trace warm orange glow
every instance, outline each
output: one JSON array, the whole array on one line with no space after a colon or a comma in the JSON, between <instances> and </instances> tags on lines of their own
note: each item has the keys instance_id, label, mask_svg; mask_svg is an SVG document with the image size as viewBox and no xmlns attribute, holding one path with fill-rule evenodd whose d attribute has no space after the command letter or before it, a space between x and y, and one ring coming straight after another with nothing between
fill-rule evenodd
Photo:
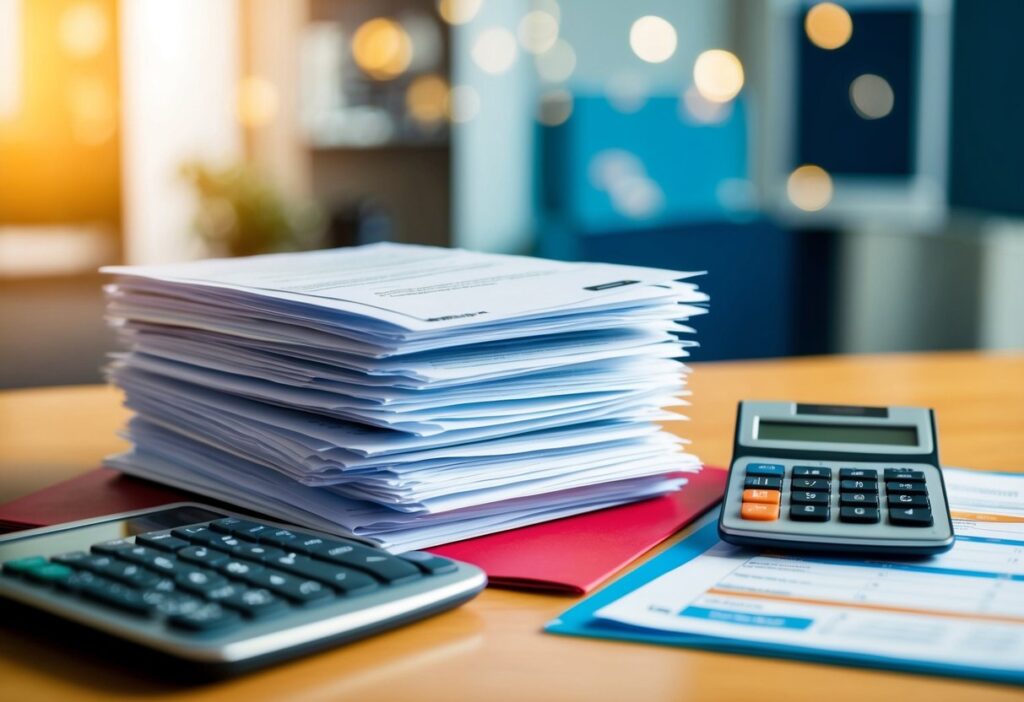
<instances>
[{"instance_id":1,"label":"warm orange glow","mask_svg":"<svg viewBox=\"0 0 1024 702\"><path fill-rule=\"evenodd\" d=\"M279 103L278 92L275 86L268 80L259 76L249 76L242 80L239 86L237 100L237 113L240 123L249 128L257 128L265 126L271 123L277 115Z\"/></svg>"},{"instance_id":2,"label":"warm orange glow","mask_svg":"<svg viewBox=\"0 0 1024 702\"><path fill-rule=\"evenodd\" d=\"M76 141L87 146L94 146L102 144L114 136L116 129L116 108L113 97L109 89L103 81L97 78L80 78L73 81L69 87L68 100L72 121L72 133Z\"/></svg>"},{"instance_id":3,"label":"warm orange glow","mask_svg":"<svg viewBox=\"0 0 1024 702\"><path fill-rule=\"evenodd\" d=\"M693 72L694 84L701 96L710 101L720 103L727 102L735 98L742 88L745 80L742 64L736 56L728 51L717 49L701 52L695 62Z\"/></svg>"},{"instance_id":4,"label":"warm orange glow","mask_svg":"<svg viewBox=\"0 0 1024 702\"><path fill-rule=\"evenodd\" d=\"M361 69L373 78L379 80L391 80L405 72L412 60L412 45L409 35L400 23L390 19L379 17L363 23L355 32L352 42L352 51L355 62Z\"/></svg>"},{"instance_id":5,"label":"warm orange glow","mask_svg":"<svg viewBox=\"0 0 1024 702\"><path fill-rule=\"evenodd\" d=\"M70 5L62 14L59 25L59 35L62 47L69 55L77 59L86 59L97 55L103 50L109 35L108 19L101 6L97 2L81 1Z\"/></svg>"},{"instance_id":6,"label":"warm orange glow","mask_svg":"<svg viewBox=\"0 0 1024 702\"><path fill-rule=\"evenodd\" d=\"M792 172L787 181L787 193L790 200L797 208L809 212L818 211L826 207L830 202L833 196L833 185L831 177L825 170L816 165L807 164L799 167Z\"/></svg>"},{"instance_id":7,"label":"warm orange glow","mask_svg":"<svg viewBox=\"0 0 1024 702\"><path fill-rule=\"evenodd\" d=\"M823 2L812 7L808 12L805 19L805 30L810 41L820 48L828 50L835 50L847 44L852 36L853 28L852 18L846 9L832 2Z\"/></svg>"},{"instance_id":8,"label":"warm orange glow","mask_svg":"<svg viewBox=\"0 0 1024 702\"><path fill-rule=\"evenodd\" d=\"M416 78L409 86L406 93L406 105L410 114L416 121L428 125L435 124L445 120L448 112L449 94L449 87L447 81L441 76L434 74L428 74Z\"/></svg>"},{"instance_id":9,"label":"warm orange glow","mask_svg":"<svg viewBox=\"0 0 1024 702\"><path fill-rule=\"evenodd\" d=\"M482 0L439 0L438 5L438 9L439 13L444 20L450 24L457 25L469 22L476 15L480 8Z\"/></svg>"}]
</instances>

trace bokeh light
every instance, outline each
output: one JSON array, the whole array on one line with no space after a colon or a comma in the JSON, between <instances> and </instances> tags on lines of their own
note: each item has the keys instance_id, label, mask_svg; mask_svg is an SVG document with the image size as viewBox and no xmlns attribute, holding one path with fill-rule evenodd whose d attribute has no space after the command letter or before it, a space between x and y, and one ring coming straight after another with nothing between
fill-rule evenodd
<instances>
[{"instance_id":1,"label":"bokeh light","mask_svg":"<svg viewBox=\"0 0 1024 702\"><path fill-rule=\"evenodd\" d=\"M620 71L612 74L606 84L606 95L609 101L616 110L624 114L632 114L638 112L646 103L651 92L649 81L643 72Z\"/></svg>"},{"instance_id":2,"label":"bokeh light","mask_svg":"<svg viewBox=\"0 0 1024 702\"><path fill-rule=\"evenodd\" d=\"M675 53L677 46L677 34L673 25L663 18L657 16L649 15L637 19L630 28L629 39L630 46L635 54L644 61L651 63L660 63L666 61Z\"/></svg>"},{"instance_id":3,"label":"bokeh light","mask_svg":"<svg viewBox=\"0 0 1024 702\"><path fill-rule=\"evenodd\" d=\"M558 38L559 30L558 20L552 15L542 10L533 10L525 15L519 23L517 32L520 43L527 52L534 54L541 54L551 49Z\"/></svg>"},{"instance_id":4,"label":"bokeh light","mask_svg":"<svg viewBox=\"0 0 1024 702\"><path fill-rule=\"evenodd\" d=\"M448 116L449 94L449 87L447 82L442 76L435 74L426 74L418 77L411 82L406 92L405 100L408 111L414 120L428 126L442 122Z\"/></svg>"},{"instance_id":5,"label":"bokeh light","mask_svg":"<svg viewBox=\"0 0 1024 702\"><path fill-rule=\"evenodd\" d=\"M87 59L99 54L106 44L109 34L108 17L97 2L76 2L68 7L61 15L58 29L61 46L69 55L77 59Z\"/></svg>"},{"instance_id":6,"label":"bokeh light","mask_svg":"<svg viewBox=\"0 0 1024 702\"><path fill-rule=\"evenodd\" d=\"M840 48L849 42L853 32L853 24L851 16L846 9L832 2L823 2L812 7L806 15L804 25L807 36L814 45L825 50L834 50Z\"/></svg>"},{"instance_id":7,"label":"bokeh light","mask_svg":"<svg viewBox=\"0 0 1024 702\"><path fill-rule=\"evenodd\" d=\"M480 8L482 0L439 0L438 5L438 12L443 19L450 24L455 25L467 23L475 17Z\"/></svg>"},{"instance_id":8,"label":"bokeh light","mask_svg":"<svg viewBox=\"0 0 1024 702\"><path fill-rule=\"evenodd\" d=\"M795 169L787 179L787 194L791 202L799 209L810 212L818 211L826 207L833 198L833 185L831 176L822 168L816 165L806 164Z\"/></svg>"},{"instance_id":9,"label":"bokeh light","mask_svg":"<svg viewBox=\"0 0 1024 702\"><path fill-rule=\"evenodd\" d=\"M680 106L680 116L684 122L707 125L721 123L731 115L733 107L731 102L723 103L710 100L704 97L696 87L692 85L686 89L681 97Z\"/></svg>"},{"instance_id":10,"label":"bokeh light","mask_svg":"<svg viewBox=\"0 0 1024 702\"><path fill-rule=\"evenodd\" d=\"M400 23L390 19L379 17L367 21L356 30L352 40L352 53L357 66L373 78L379 80L390 80L399 76L408 68L412 58L412 43L408 34Z\"/></svg>"},{"instance_id":11,"label":"bokeh light","mask_svg":"<svg viewBox=\"0 0 1024 702\"><path fill-rule=\"evenodd\" d=\"M487 73L498 74L505 72L511 67L517 57L518 51L515 38L509 30L499 27L492 27L481 32L474 42L471 53L474 62Z\"/></svg>"},{"instance_id":12,"label":"bokeh light","mask_svg":"<svg viewBox=\"0 0 1024 702\"><path fill-rule=\"evenodd\" d=\"M450 120L455 123L464 123L473 119L479 112L481 105L479 93L472 86L462 85L456 85L449 91L448 114Z\"/></svg>"},{"instance_id":13,"label":"bokeh light","mask_svg":"<svg viewBox=\"0 0 1024 702\"><path fill-rule=\"evenodd\" d=\"M576 55L572 46L566 40L559 38L549 50L535 57L535 63L538 74L543 81L550 83L558 83L566 81L575 71L576 63Z\"/></svg>"},{"instance_id":14,"label":"bokeh light","mask_svg":"<svg viewBox=\"0 0 1024 702\"><path fill-rule=\"evenodd\" d=\"M537 117L539 122L547 126L555 126L565 123L570 117L573 110L573 98L571 93L563 89L553 89L545 92L541 97Z\"/></svg>"},{"instance_id":15,"label":"bokeh light","mask_svg":"<svg viewBox=\"0 0 1024 702\"><path fill-rule=\"evenodd\" d=\"M694 85L702 97L712 102L725 103L736 97L744 85L744 73L742 65L738 58L731 52L719 49L713 49L701 53L696 59L693 70Z\"/></svg>"},{"instance_id":16,"label":"bokeh light","mask_svg":"<svg viewBox=\"0 0 1024 702\"><path fill-rule=\"evenodd\" d=\"M277 89L270 81L260 76L251 75L245 78L239 83L237 98L237 116L240 123L249 128L257 128L265 126L271 123L277 115L279 106L279 98Z\"/></svg>"},{"instance_id":17,"label":"bokeh light","mask_svg":"<svg viewBox=\"0 0 1024 702\"><path fill-rule=\"evenodd\" d=\"M593 156L588 166L588 176L595 188L607 192L614 210L624 216L634 219L646 219L659 213L665 207L665 194L657 182L649 176L643 163L634 153L621 149L604 149Z\"/></svg>"},{"instance_id":18,"label":"bokeh light","mask_svg":"<svg viewBox=\"0 0 1024 702\"><path fill-rule=\"evenodd\" d=\"M864 119L871 120L883 118L890 114L894 106L895 97L892 87L883 77L873 74L862 74L851 83L849 93L851 104L858 115Z\"/></svg>"}]
</instances>

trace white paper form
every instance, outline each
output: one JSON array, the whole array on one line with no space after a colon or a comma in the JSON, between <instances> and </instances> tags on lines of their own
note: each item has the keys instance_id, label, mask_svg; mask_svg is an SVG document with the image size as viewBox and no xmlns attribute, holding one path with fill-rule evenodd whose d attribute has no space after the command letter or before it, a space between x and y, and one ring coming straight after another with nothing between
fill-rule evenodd
<instances>
[{"instance_id":1,"label":"white paper form","mask_svg":"<svg viewBox=\"0 0 1024 702\"><path fill-rule=\"evenodd\" d=\"M599 618L633 626L775 645L954 666L975 666L1008 671L1024 671L1024 477L946 469L945 476L958 541L951 551L922 561L871 561L765 556L722 543L598 611Z\"/></svg>"},{"instance_id":2,"label":"white paper form","mask_svg":"<svg viewBox=\"0 0 1024 702\"><path fill-rule=\"evenodd\" d=\"M599 308L604 301L641 300L663 296L664 292L654 287L695 274L612 264L580 264L517 256L501 256L440 248L382 243L358 248L193 262L172 266L106 267L103 272L169 282L212 287L255 295L287 305L310 305L352 315L364 316L374 323L385 322L411 331L461 327L468 323L506 320L556 309Z\"/></svg>"}]
</instances>

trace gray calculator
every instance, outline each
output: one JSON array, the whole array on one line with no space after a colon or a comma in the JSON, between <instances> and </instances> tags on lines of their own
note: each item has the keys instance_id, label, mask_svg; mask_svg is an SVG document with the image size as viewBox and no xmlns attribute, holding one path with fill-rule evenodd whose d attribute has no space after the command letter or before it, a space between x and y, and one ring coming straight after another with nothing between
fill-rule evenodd
<instances>
[{"instance_id":1,"label":"gray calculator","mask_svg":"<svg viewBox=\"0 0 1024 702\"><path fill-rule=\"evenodd\" d=\"M761 548L866 553L894 556L919 556L950 550L955 540L939 458L933 410L914 407L871 407L756 401L739 403L732 464L719 520L719 537L730 543Z\"/></svg>"},{"instance_id":2,"label":"gray calculator","mask_svg":"<svg viewBox=\"0 0 1024 702\"><path fill-rule=\"evenodd\" d=\"M239 516L198 504L181 504L38 529L0 538L0 597L139 645L159 655L190 664L195 672L216 674L233 673L383 631L449 609L472 598L486 586L486 574L473 566L419 551L397 556L365 543Z\"/></svg>"}]
</instances>

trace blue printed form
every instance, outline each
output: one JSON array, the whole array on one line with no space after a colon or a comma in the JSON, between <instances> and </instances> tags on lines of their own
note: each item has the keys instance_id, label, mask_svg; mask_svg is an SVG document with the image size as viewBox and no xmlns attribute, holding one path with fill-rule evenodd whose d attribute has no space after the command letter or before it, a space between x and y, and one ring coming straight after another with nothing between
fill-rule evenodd
<instances>
[{"instance_id":1,"label":"blue printed form","mask_svg":"<svg viewBox=\"0 0 1024 702\"><path fill-rule=\"evenodd\" d=\"M548 624L549 632L634 640L998 680L1024 684L1024 476L946 469L944 473L957 535L956 547L944 554L918 561L882 561L759 554L718 541L714 522L706 525L684 541Z\"/></svg>"}]
</instances>

